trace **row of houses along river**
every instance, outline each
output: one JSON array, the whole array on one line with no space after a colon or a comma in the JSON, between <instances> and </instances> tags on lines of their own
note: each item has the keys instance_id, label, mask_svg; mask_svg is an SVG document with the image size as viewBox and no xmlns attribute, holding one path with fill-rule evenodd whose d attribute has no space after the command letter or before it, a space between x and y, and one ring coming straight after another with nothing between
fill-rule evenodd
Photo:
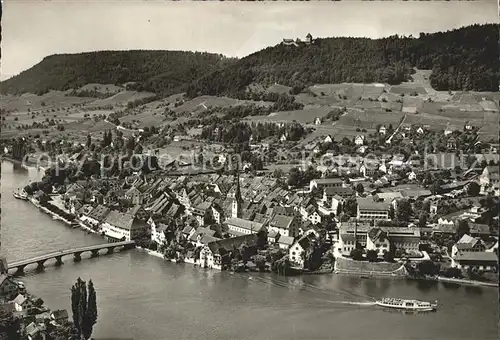
<instances>
[{"instance_id":1,"label":"row of houses along river","mask_svg":"<svg viewBox=\"0 0 500 340\"><path fill-rule=\"evenodd\" d=\"M42 273L27 271L22 279L30 293L42 297L51 309L70 309L70 288L77 278L92 279L97 289L99 318L93 334L96 338L132 338L136 340L177 339L357 339L498 339L498 288L460 286L426 282L384 279L366 279L337 275L310 275L299 277L279 277L269 274L243 274L206 270L186 264L170 263L136 249L75 263L67 260L61 268L49 265ZM59 250L107 242L97 235L70 228L40 211L28 202L14 199L11 192L42 176L34 169L16 168L12 163L2 162L2 203L1 255L12 262ZM437 313L411 315L381 310L369 303L382 296L412 298L429 301L438 300L440 308Z\"/></svg>"}]
</instances>

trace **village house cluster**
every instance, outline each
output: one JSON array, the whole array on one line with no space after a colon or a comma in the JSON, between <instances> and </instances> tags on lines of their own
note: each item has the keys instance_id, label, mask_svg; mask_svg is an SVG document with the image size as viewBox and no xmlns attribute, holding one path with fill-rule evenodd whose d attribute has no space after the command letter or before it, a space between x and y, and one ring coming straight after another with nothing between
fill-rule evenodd
<instances>
[{"instance_id":1,"label":"village house cluster","mask_svg":"<svg viewBox=\"0 0 500 340\"><path fill-rule=\"evenodd\" d=\"M43 300L27 293L24 283L14 278L6 273L7 264L5 259L0 259L0 309L6 314L12 313L13 316L22 320L21 325L21 329L23 337L29 340L42 339L46 339L49 332L59 327L65 327L68 321L68 314L67 310L51 310L45 307Z\"/></svg>"}]
</instances>

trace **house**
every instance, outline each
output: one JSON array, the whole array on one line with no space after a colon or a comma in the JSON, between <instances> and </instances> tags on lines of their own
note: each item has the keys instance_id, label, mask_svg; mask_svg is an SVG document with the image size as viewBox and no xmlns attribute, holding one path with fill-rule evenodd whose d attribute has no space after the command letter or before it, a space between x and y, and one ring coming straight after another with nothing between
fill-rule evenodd
<instances>
[{"instance_id":1,"label":"house","mask_svg":"<svg viewBox=\"0 0 500 340\"><path fill-rule=\"evenodd\" d=\"M35 324L33 321L26 326L25 331L28 340L43 340L47 339L46 334L46 326L43 324Z\"/></svg>"},{"instance_id":2,"label":"house","mask_svg":"<svg viewBox=\"0 0 500 340\"><path fill-rule=\"evenodd\" d=\"M418 127L416 131L418 135L419 134L424 134L424 129L422 127Z\"/></svg>"},{"instance_id":3,"label":"house","mask_svg":"<svg viewBox=\"0 0 500 340\"><path fill-rule=\"evenodd\" d=\"M317 224L321 223L322 219L322 215L319 211L317 207L314 205L309 205L308 207L302 210L301 209L302 220L305 221L309 221L313 224Z\"/></svg>"},{"instance_id":4,"label":"house","mask_svg":"<svg viewBox=\"0 0 500 340\"><path fill-rule=\"evenodd\" d=\"M456 143L456 139L454 137L450 137L447 141L447 148L451 150L452 150L456 149L457 145Z\"/></svg>"},{"instance_id":5,"label":"house","mask_svg":"<svg viewBox=\"0 0 500 340\"><path fill-rule=\"evenodd\" d=\"M208 268L221 270L225 269L224 266L225 261L229 260L230 251L238 248L244 243L249 246L254 245L257 241L258 236L254 234L244 235L236 237L213 241L203 246L200 252L200 265L204 268Z\"/></svg>"},{"instance_id":6,"label":"house","mask_svg":"<svg viewBox=\"0 0 500 340\"><path fill-rule=\"evenodd\" d=\"M361 247L366 247L369 242L368 235L371 229L379 229L385 232L390 243L396 248L403 249L407 251L418 251L421 237L420 230L419 228L402 227L373 227L366 223L361 222L357 224L348 222L341 224L339 232L342 239L342 235L350 235L354 236L356 233L356 240ZM375 249L377 243L375 241Z\"/></svg>"},{"instance_id":7,"label":"house","mask_svg":"<svg viewBox=\"0 0 500 340\"><path fill-rule=\"evenodd\" d=\"M109 208L103 205L98 205L89 211L82 214L80 218L81 221L84 222L89 225L94 227L98 227L105 219L108 214L109 214L110 210Z\"/></svg>"},{"instance_id":8,"label":"house","mask_svg":"<svg viewBox=\"0 0 500 340\"><path fill-rule=\"evenodd\" d=\"M355 145L356 145L360 146L364 144L364 139L365 141L364 135L357 135L354 140Z\"/></svg>"},{"instance_id":9,"label":"house","mask_svg":"<svg viewBox=\"0 0 500 340\"><path fill-rule=\"evenodd\" d=\"M335 250L343 256L349 256L352 250L355 249L356 245L355 238L353 234L342 233L339 235L339 239L336 245L336 246Z\"/></svg>"},{"instance_id":10,"label":"house","mask_svg":"<svg viewBox=\"0 0 500 340\"><path fill-rule=\"evenodd\" d=\"M282 134L280 138L281 143L282 142L284 142L288 139L287 138L286 134Z\"/></svg>"},{"instance_id":11,"label":"house","mask_svg":"<svg viewBox=\"0 0 500 340\"><path fill-rule=\"evenodd\" d=\"M415 172L414 171L410 171L407 175L408 180L411 181L415 181L417 178L417 176Z\"/></svg>"},{"instance_id":12,"label":"house","mask_svg":"<svg viewBox=\"0 0 500 340\"><path fill-rule=\"evenodd\" d=\"M382 125L379 129L379 134L384 135L386 134L386 127Z\"/></svg>"},{"instance_id":13,"label":"house","mask_svg":"<svg viewBox=\"0 0 500 340\"><path fill-rule=\"evenodd\" d=\"M68 313L66 309L63 309L59 310L54 310L50 315L50 319L58 324L60 324L64 323L68 321Z\"/></svg>"},{"instance_id":14,"label":"house","mask_svg":"<svg viewBox=\"0 0 500 340\"><path fill-rule=\"evenodd\" d=\"M329 135L325 137L324 142L325 144L332 143L333 143L333 139L331 135Z\"/></svg>"},{"instance_id":15,"label":"house","mask_svg":"<svg viewBox=\"0 0 500 340\"><path fill-rule=\"evenodd\" d=\"M357 220L389 220L389 215L390 207L388 203L382 202L376 202L372 199L368 198L357 199Z\"/></svg>"},{"instance_id":16,"label":"house","mask_svg":"<svg viewBox=\"0 0 500 340\"><path fill-rule=\"evenodd\" d=\"M333 187L342 187L343 185L343 180L340 178L324 178L322 179L314 179L310 181L310 188L311 192L314 188L320 189L323 189Z\"/></svg>"},{"instance_id":17,"label":"house","mask_svg":"<svg viewBox=\"0 0 500 340\"><path fill-rule=\"evenodd\" d=\"M293 244L294 240L294 238L289 236L280 235L277 242L280 249L288 250Z\"/></svg>"},{"instance_id":18,"label":"house","mask_svg":"<svg viewBox=\"0 0 500 340\"><path fill-rule=\"evenodd\" d=\"M290 216L275 214L270 220L267 227L268 232L274 231L282 236L288 236L293 238L298 236L299 230L299 223L298 219L294 216Z\"/></svg>"},{"instance_id":19,"label":"house","mask_svg":"<svg viewBox=\"0 0 500 340\"><path fill-rule=\"evenodd\" d=\"M236 236L240 236L250 234L255 234L262 230L264 226L262 223L255 222L236 217L232 217L224 222L227 226L230 234Z\"/></svg>"},{"instance_id":20,"label":"house","mask_svg":"<svg viewBox=\"0 0 500 340\"><path fill-rule=\"evenodd\" d=\"M368 231L367 235L366 250L372 250L376 251L378 256L383 256L385 252L389 252L390 248L390 242L388 236L386 232L379 228L373 228Z\"/></svg>"},{"instance_id":21,"label":"house","mask_svg":"<svg viewBox=\"0 0 500 340\"><path fill-rule=\"evenodd\" d=\"M452 266L464 270L471 270L475 269L487 272L498 272L498 259L497 255L493 252L465 252L458 254L452 261Z\"/></svg>"},{"instance_id":22,"label":"house","mask_svg":"<svg viewBox=\"0 0 500 340\"><path fill-rule=\"evenodd\" d=\"M321 125L322 122L320 117L315 117L314 122L315 125Z\"/></svg>"},{"instance_id":23,"label":"house","mask_svg":"<svg viewBox=\"0 0 500 340\"><path fill-rule=\"evenodd\" d=\"M10 298L18 295L19 293L19 286L18 284L10 275L6 274L0 274L0 299L3 298L10 299Z\"/></svg>"},{"instance_id":24,"label":"house","mask_svg":"<svg viewBox=\"0 0 500 340\"><path fill-rule=\"evenodd\" d=\"M33 303L31 299L26 295L22 294L19 294L12 302L15 304L16 310L21 311L25 314L29 314L32 311L33 307Z\"/></svg>"},{"instance_id":25,"label":"house","mask_svg":"<svg viewBox=\"0 0 500 340\"><path fill-rule=\"evenodd\" d=\"M483 252L486 250L485 246L481 240L481 239L477 238L464 234L458 242L452 246L451 258L455 258L458 254L462 254L466 252Z\"/></svg>"},{"instance_id":26,"label":"house","mask_svg":"<svg viewBox=\"0 0 500 340\"><path fill-rule=\"evenodd\" d=\"M159 222L157 222L152 219L151 218L148 222L150 223L151 227L151 240L155 242L159 245L164 244L165 240L166 242L166 237L165 232L169 229L168 225L165 224L158 221Z\"/></svg>"},{"instance_id":27,"label":"house","mask_svg":"<svg viewBox=\"0 0 500 340\"><path fill-rule=\"evenodd\" d=\"M498 190L500 186L499 183L500 178L499 175L499 167L497 166L488 166L483 169L483 171L479 177L479 183L481 187L481 191L483 192L487 192L491 189Z\"/></svg>"},{"instance_id":28,"label":"house","mask_svg":"<svg viewBox=\"0 0 500 340\"><path fill-rule=\"evenodd\" d=\"M132 215L112 210L106 217L105 221L102 225L102 230L107 237L116 240L132 240L149 232L149 226L143 221L139 220Z\"/></svg>"},{"instance_id":29,"label":"house","mask_svg":"<svg viewBox=\"0 0 500 340\"><path fill-rule=\"evenodd\" d=\"M129 200L135 205L140 205L144 203L144 199L145 199L143 192L133 185L132 187L125 192L125 198Z\"/></svg>"},{"instance_id":30,"label":"house","mask_svg":"<svg viewBox=\"0 0 500 340\"><path fill-rule=\"evenodd\" d=\"M212 204L211 202L204 201L192 209L192 213L196 218L198 222L198 224L202 226L211 218L212 210L211 208Z\"/></svg>"},{"instance_id":31,"label":"house","mask_svg":"<svg viewBox=\"0 0 500 340\"><path fill-rule=\"evenodd\" d=\"M212 208L212 216L215 222L215 223L220 224L223 219L223 210L217 205L212 205L211 210Z\"/></svg>"},{"instance_id":32,"label":"house","mask_svg":"<svg viewBox=\"0 0 500 340\"><path fill-rule=\"evenodd\" d=\"M300 268L304 268L304 263L307 253L311 250L313 243L317 238L318 235L313 231L307 232L301 237L290 247L289 252L289 258L292 264Z\"/></svg>"},{"instance_id":33,"label":"house","mask_svg":"<svg viewBox=\"0 0 500 340\"><path fill-rule=\"evenodd\" d=\"M35 315L35 323L37 324L41 324L39 323L45 324L50 321L51 321L51 313L47 312L49 311L45 311L41 313Z\"/></svg>"}]
</instances>

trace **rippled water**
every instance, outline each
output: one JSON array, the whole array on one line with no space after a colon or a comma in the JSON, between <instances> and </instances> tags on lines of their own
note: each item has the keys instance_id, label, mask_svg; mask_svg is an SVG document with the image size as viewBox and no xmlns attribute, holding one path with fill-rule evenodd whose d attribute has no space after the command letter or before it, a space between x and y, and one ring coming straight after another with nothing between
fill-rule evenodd
<instances>
[{"instance_id":1,"label":"rippled water","mask_svg":"<svg viewBox=\"0 0 500 340\"><path fill-rule=\"evenodd\" d=\"M132 337L139 340L172 339L411 339L497 339L498 297L496 288L471 288L413 281L384 279L376 280L334 275L307 276L286 278L265 274L242 274L204 270L188 265L171 264L137 250L133 250L74 263L68 257L62 267L49 266L43 273L27 272L23 280L31 292L42 297L50 307L70 309L70 288L78 276L94 281L98 295L99 319L94 331L94 337ZM29 203L12 199L11 191L37 176L36 171L24 172L14 171L10 163L2 163L2 252L10 261L65 248L104 242L100 237L71 229L40 212ZM373 299L383 296L417 298L427 300L439 300L440 310L435 313L405 314L399 312L382 310L372 305Z\"/></svg>"}]
</instances>

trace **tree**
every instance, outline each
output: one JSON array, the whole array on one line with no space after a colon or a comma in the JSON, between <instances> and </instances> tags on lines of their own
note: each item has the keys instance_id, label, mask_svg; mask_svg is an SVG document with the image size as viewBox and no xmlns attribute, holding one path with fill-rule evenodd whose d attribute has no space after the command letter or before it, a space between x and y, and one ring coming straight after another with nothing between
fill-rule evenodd
<instances>
[{"instance_id":1,"label":"tree","mask_svg":"<svg viewBox=\"0 0 500 340\"><path fill-rule=\"evenodd\" d=\"M357 214L357 203L356 199L351 197L346 200L343 207L343 210L347 215L352 216L356 216Z\"/></svg>"},{"instance_id":2,"label":"tree","mask_svg":"<svg viewBox=\"0 0 500 340\"><path fill-rule=\"evenodd\" d=\"M366 257L369 262L373 262L377 261L378 257L377 252L374 250L368 250L366 253Z\"/></svg>"},{"instance_id":3,"label":"tree","mask_svg":"<svg viewBox=\"0 0 500 340\"><path fill-rule=\"evenodd\" d=\"M419 215L418 225L420 228L424 228L426 226L427 220L427 213L423 212Z\"/></svg>"},{"instance_id":4,"label":"tree","mask_svg":"<svg viewBox=\"0 0 500 340\"><path fill-rule=\"evenodd\" d=\"M396 220L401 221L408 222L412 214L412 210L411 203L407 200L399 200L397 204L396 215Z\"/></svg>"},{"instance_id":5,"label":"tree","mask_svg":"<svg viewBox=\"0 0 500 340\"><path fill-rule=\"evenodd\" d=\"M468 221L465 219L463 219L459 221L457 228L456 235L457 233L457 238L460 239L464 234L468 234L470 233L470 229Z\"/></svg>"},{"instance_id":6,"label":"tree","mask_svg":"<svg viewBox=\"0 0 500 340\"><path fill-rule=\"evenodd\" d=\"M3 308L0 308L0 340L21 340L21 319L15 317L13 313L5 311Z\"/></svg>"},{"instance_id":7,"label":"tree","mask_svg":"<svg viewBox=\"0 0 500 340\"><path fill-rule=\"evenodd\" d=\"M364 192L364 188L362 184L360 183L358 183L356 187L356 191L360 194L363 194Z\"/></svg>"},{"instance_id":8,"label":"tree","mask_svg":"<svg viewBox=\"0 0 500 340\"><path fill-rule=\"evenodd\" d=\"M73 321L76 328L83 339L89 339L92 333L93 327L97 320L97 314L96 293L92 282L90 279L87 290L87 283L79 278L71 290L71 300L73 316Z\"/></svg>"},{"instance_id":9,"label":"tree","mask_svg":"<svg viewBox=\"0 0 500 340\"><path fill-rule=\"evenodd\" d=\"M429 260L426 260L421 262L417 265L418 273L422 276L432 276L437 275L439 271L438 268L435 263Z\"/></svg>"},{"instance_id":10,"label":"tree","mask_svg":"<svg viewBox=\"0 0 500 340\"><path fill-rule=\"evenodd\" d=\"M392 251L388 251L383 254L383 257L384 261L389 262L393 262L394 260L394 252Z\"/></svg>"},{"instance_id":11,"label":"tree","mask_svg":"<svg viewBox=\"0 0 500 340\"><path fill-rule=\"evenodd\" d=\"M467 192L469 196L478 196L480 192L480 185L476 182L470 182L467 188Z\"/></svg>"},{"instance_id":12,"label":"tree","mask_svg":"<svg viewBox=\"0 0 500 340\"><path fill-rule=\"evenodd\" d=\"M88 147L89 149L92 144L92 142L91 135L89 134L87 134L87 138L86 145L87 149Z\"/></svg>"},{"instance_id":13,"label":"tree","mask_svg":"<svg viewBox=\"0 0 500 340\"><path fill-rule=\"evenodd\" d=\"M363 253L361 249L353 249L350 253L350 255L353 260L360 261L363 259L362 253L363 255Z\"/></svg>"},{"instance_id":14,"label":"tree","mask_svg":"<svg viewBox=\"0 0 500 340\"><path fill-rule=\"evenodd\" d=\"M342 204L340 201L337 206L336 215L337 217L341 215L342 214L343 206L342 208Z\"/></svg>"}]
</instances>

